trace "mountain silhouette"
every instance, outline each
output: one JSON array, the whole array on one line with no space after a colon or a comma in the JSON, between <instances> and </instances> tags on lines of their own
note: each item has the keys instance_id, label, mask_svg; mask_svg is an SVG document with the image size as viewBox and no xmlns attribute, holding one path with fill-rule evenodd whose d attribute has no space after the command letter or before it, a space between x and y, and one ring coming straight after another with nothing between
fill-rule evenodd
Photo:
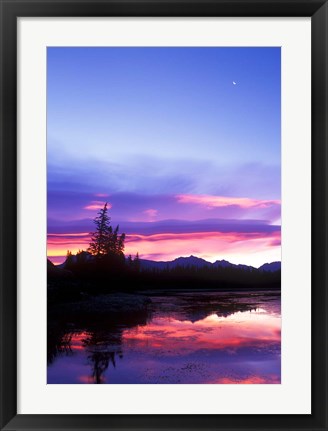
<instances>
[{"instance_id":1,"label":"mountain silhouette","mask_svg":"<svg viewBox=\"0 0 328 431\"><path fill-rule=\"evenodd\" d=\"M161 270L166 268L170 269L178 267L185 267L183 268L192 267L200 268L209 267L213 267L230 268L256 270L253 266L246 265L242 264L233 264L226 260L218 260L213 263L207 261L201 258L192 255L188 257L179 257L171 261L155 261L143 259L140 259L140 263L141 269L156 269ZM265 272L274 272L280 270L281 266L281 262L273 262L271 263L266 263L257 269L259 270Z\"/></svg>"},{"instance_id":2,"label":"mountain silhouette","mask_svg":"<svg viewBox=\"0 0 328 431\"><path fill-rule=\"evenodd\" d=\"M171 269L179 267L184 268L192 267L197 268L211 268L209 267L218 268L225 268L249 270L256 270L255 267L242 264L234 264L226 260L218 260L213 263L209 262L204 259L191 255L188 257L179 257L171 261L156 261L144 259L140 259L140 268L147 270L158 270ZM257 270L263 272L274 272L281 269L281 262L273 262L269 263L266 263L259 267ZM89 252L82 252L83 256L85 262L91 262L94 258ZM56 268L67 269L68 258L61 264L56 266ZM77 263L77 256L73 255L70 258L70 263Z\"/></svg>"},{"instance_id":3,"label":"mountain silhouette","mask_svg":"<svg viewBox=\"0 0 328 431\"><path fill-rule=\"evenodd\" d=\"M277 261L276 262L266 263L257 269L261 270L259 271L270 272L274 272L280 270L281 270L281 262Z\"/></svg>"}]
</instances>

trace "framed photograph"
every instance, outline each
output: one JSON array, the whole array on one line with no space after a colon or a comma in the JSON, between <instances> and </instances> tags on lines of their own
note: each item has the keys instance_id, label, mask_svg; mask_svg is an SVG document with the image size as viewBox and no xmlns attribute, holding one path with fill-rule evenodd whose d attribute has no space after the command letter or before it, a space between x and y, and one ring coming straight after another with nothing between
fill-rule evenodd
<instances>
[{"instance_id":1,"label":"framed photograph","mask_svg":"<svg viewBox=\"0 0 328 431\"><path fill-rule=\"evenodd\" d=\"M1 0L1 405L1 430L141 429L292 430L327 430L327 170L327 29L328 7L326 1L185 1L23 1Z\"/></svg>"}]
</instances>

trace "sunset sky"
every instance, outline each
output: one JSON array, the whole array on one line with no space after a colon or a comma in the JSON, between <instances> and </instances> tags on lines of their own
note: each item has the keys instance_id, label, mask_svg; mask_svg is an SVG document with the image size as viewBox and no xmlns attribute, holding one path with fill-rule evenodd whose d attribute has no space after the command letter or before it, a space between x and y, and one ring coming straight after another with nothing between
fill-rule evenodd
<instances>
[{"instance_id":1,"label":"sunset sky","mask_svg":"<svg viewBox=\"0 0 328 431\"><path fill-rule=\"evenodd\" d=\"M89 242L89 234L93 229L92 221L101 207L108 201L113 226L120 225L120 232L127 233L125 253L135 255L138 251L141 258L156 260L171 260L180 256L196 255L212 262L220 259L257 266L280 259L281 190L280 135L280 48L63 48L47 49L48 257L55 263L63 262L68 249L74 253L79 249L87 249Z\"/></svg>"}]
</instances>

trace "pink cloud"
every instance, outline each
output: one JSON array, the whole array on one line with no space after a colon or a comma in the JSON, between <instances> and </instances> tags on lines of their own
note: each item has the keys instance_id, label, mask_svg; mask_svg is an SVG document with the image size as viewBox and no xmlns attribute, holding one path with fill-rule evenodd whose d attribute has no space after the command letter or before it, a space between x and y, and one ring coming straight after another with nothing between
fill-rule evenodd
<instances>
[{"instance_id":1,"label":"pink cloud","mask_svg":"<svg viewBox=\"0 0 328 431\"><path fill-rule=\"evenodd\" d=\"M206 195L190 195L185 194L181 195L177 195L176 198L179 203L188 204L195 204L205 206L208 208L216 208L221 207L237 206L243 209L264 208L268 208L272 206L278 205L282 204L280 200L259 200L247 198L226 197L222 196Z\"/></svg>"},{"instance_id":2,"label":"pink cloud","mask_svg":"<svg viewBox=\"0 0 328 431\"><path fill-rule=\"evenodd\" d=\"M268 238L272 240L273 239L280 238L280 231L276 230L278 231L268 233L266 232L204 232L182 233L164 233L148 235L136 234L128 234L126 238L126 242L134 242L145 241L149 242L166 241L174 241L178 240L187 241L200 241L206 239L223 239L227 242L233 243L247 240Z\"/></svg>"},{"instance_id":3,"label":"pink cloud","mask_svg":"<svg viewBox=\"0 0 328 431\"><path fill-rule=\"evenodd\" d=\"M242 263L258 267L265 262L270 262L281 260L280 247L280 241L281 237L280 228L270 232L221 232L217 231L184 233L157 233L148 235L135 233L127 234L125 245L125 255L135 255L138 251L142 259L163 260L172 260L180 256L188 256L192 254L212 262L221 259L226 259L233 263ZM48 256L53 258L57 264L64 260L68 249L75 253L79 250L85 250L89 247L90 235L87 231L82 233L48 234Z\"/></svg>"},{"instance_id":4,"label":"pink cloud","mask_svg":"<svg viewBox=\"0 0 328 431\"><path fill-rule=\"evenodd\" d=\"M280 247L275 241L280 239L280 231L276 231L271 233L241 233L237 232L229 233L216 232L176 233L157 234L151 235L129 234L126 238L126 245L125 249L126 253L134 255L138 251L141 258L167 261L172 260L179 256L188 256L192 254L212 262L216 260L225 259L233 263L243 263L257 267L266 262L281 260Z\"/></svg>"},{"instance_id":5,"label":"pink cloud","mask_svg":"<svg viewBox=\"0 0 328 431\"><path fill-rule=\"evenodd\" d=\"M255 266L259 266L266 262L281 260L280 247L280 228L272 232L216 232L172 233L160 233L147 235L141 234L127 234L126 238L125 249L126 255L139 253L141 258L157 260L172 260L179 256L188 256L192 254L213 262L220 259L225 259L235 263L242 263ZM89 247L90 233L68 234L48 234L48 255L55 258L57 264L61 255L63 261L69 248L75 254L80 248L85 250Z\"/></svg>"},{"instance_id":6,"label":"pink cloud","mask_svg":"<svg viewBox=\"0 0 328 431\"><path fill-rule=\"evenodd\" d=\"M67 238L71 237L73 238L76 237L82 237L89 236L89 233L85 232L81 232L83 233L56 233L54 234L50 233L48 234L48 238L51 237L49 238L55 237L53 238L60 237L58 238L63 237Z\"/></svg>"},{"instance_id":7,"label":"pink cloud","mask_svg":"<svg viewBox=\"0 0 328 431\"><path fill-rule=\"evenodd\" d=\"M155 219L158 213L158 210L150 208L151 209L148 209L144 211L143 210L143 214L144 214L151 220Z\"/></svg>"},{"instance_id":8,"label":"pink cloud","mask_svg":"<svg viewBox=\"0 0 328 431\"><path fill-rule=\"evenodd\" d=\"M271 242L271 246L280 246L281 244L281 238L276 238L278 239L273 239Z\"/></svg>"},{"instance_id":9,"label":"pink cloud","mask_svg":"<svg viewBox=\"0 0 328 431\"><path fill-rule=\"evenodd\" d=\"M91 210L98 210L103 208L105 204L105 202L103 201L93 201L88 205L86 206L82 209ZM108 209L112 208L112 205L108 203L107 207Z\"/></svg>"},{"instance_id":10,"label":"pink cloud","mask_svg":"<svg viewBox=\"0 0 328 431\"><path fill-rule=\"evenodd\" d=\"M104 193L98 193L94 195L97 197L109 197L109 195Z\"/></svg>"},{"instance_id":11,"label":"pink cloud","mask_svg":"<svg viewBox=\"0 0 328 431\"><path fill-rule=\"evenodd\" d=\"M48 246L53 245L53 246L66 245L64 244L73 245L75 249L75 245L79 245L89 243L90 235L89 233L73 234L67 233L69 234L48 234Z\"/></svg>"},{"instance_id":12,"label":"pink cloud","mask_svg":"<svg viewBox=\"0 0 328 431\"><path fill-rule=\"evenodd\" d=\"M47 243L47 254L49 258L53 263L57 264L61 263L65 260L66 256L67 250L69 250L74 254L81 250L85 250L88 248L90 240L90 233L75 233L57 234L53 234L49 233Z\"/></svg>"}]
</instances>

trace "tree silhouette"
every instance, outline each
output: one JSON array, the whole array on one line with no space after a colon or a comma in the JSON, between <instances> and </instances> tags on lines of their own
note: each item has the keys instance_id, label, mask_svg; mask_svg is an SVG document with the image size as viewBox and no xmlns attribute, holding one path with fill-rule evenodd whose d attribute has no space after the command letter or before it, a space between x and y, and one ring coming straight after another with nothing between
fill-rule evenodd
<instances>
[{"instance_id":1,"label":"tree silhouette","mask_svg":"<svg viewBox=\"0 0 328 431\"><path fill-rule=\"evenodd\" d=\"M119 225L113 230L112 226L110 225L111 219L108 215L108 203L106 202L103 208L99 211L97 216L94 220L94 224L97 226L95 232L91 233L91 241L88 250L90 253L98 258L112 256L122 256L124 249L125 234L123 233L119 236Z\"/></svg>"},{"instance_id":2,"label":"tree silhouette","mask_svg":"<svg viewBox=\"0 0 328 431\"><path fill-rule=\"evenodd\" d=\"M131 269L133 265L133 263L132 258L131 253L128 257L127 261L128 265L129 268Z\"/></svg>"},{"instance_id":3,"label":"tree silhouette","mask_svg":"<svg viewBox=\"0 0 328 431\"><path fill-rule=\"evenodd\" d=\"M65 268L69 268L68 269L74 264L74 259L71 251L69 250L67 250L66 261L65 261L66 263Z\"/></svg>"},{"instance_id":4,"label":"tree silhouette","mask_svg":"<svg viewBox=\"0 0 328 431\"><path fill-rule=\"evenodd\" d=\"M139 254L138 251L133 261L133 265L134 269L138 272L140 271L140 261Z\"/></svg>"}]
</instances>

